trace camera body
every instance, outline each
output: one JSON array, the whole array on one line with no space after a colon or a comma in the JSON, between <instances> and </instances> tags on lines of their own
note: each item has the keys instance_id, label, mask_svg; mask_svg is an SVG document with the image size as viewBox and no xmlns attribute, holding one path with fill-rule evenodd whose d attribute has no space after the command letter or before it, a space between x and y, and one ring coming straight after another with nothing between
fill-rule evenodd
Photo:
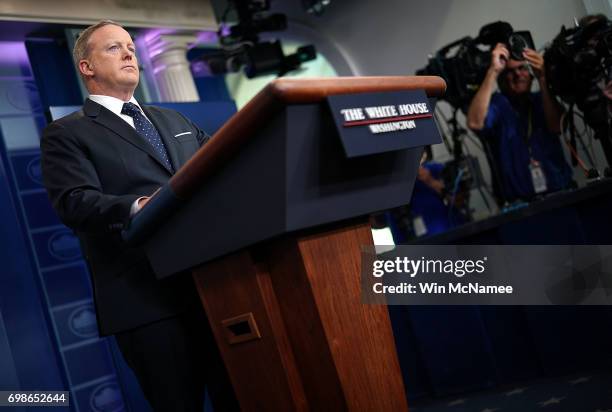
<instances>
[{"instance_id":1,"label":"camera body","mask_svg":"<svg viewBox=\"0 0 612 412\"><path fill-rule=\"evenodd\" d=\"M508 45L510 53L512 58L516 60L524 60L523 52L526 48L535 49L534 43L530 31L516 31L509 36L508 41Z\"/></svg>"},{"instance_id":2,"label":"camera body","mask_svg":"<svg viewBox=\"0 0 612 412\"><path fill-rule=\"evenodd\" d=\"M523 55L523 51L527 48L536 49L530 31L514 31L513 27L507 22L499 21L485 25L481 28L477 40L482 44L484 44L494 48L497 43L501 43L505 45L509 51L512 59L517 60L524 60Z\"/></svg>"}]
</instances>

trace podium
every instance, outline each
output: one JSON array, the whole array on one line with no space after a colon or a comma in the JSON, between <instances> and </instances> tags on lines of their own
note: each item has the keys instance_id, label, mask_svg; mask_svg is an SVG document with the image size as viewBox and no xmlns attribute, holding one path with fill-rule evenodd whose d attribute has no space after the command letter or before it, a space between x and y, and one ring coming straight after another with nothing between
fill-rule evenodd
<instances>
[{"instance_id":1,"label":"podium","mask_svg":"<svg viewBox=\"0 0 612 412\"><path fill-rule=\"evenodd\" d=\"M406 411L408 407L386 306L361 304L361 248L373 245L368 214L409 203L422 151L422 145L359 157L347 158L327 103L327 96L424 90L429 98L442 95L446 85L440 77L366 77L276 80L267 86L225 124L134 218L126 237L129 241L142 242L155 273L161 278L190 270L243 411ZM428 143L439 143L439 136L430 136Z\"/></svg>"}]
</instances>

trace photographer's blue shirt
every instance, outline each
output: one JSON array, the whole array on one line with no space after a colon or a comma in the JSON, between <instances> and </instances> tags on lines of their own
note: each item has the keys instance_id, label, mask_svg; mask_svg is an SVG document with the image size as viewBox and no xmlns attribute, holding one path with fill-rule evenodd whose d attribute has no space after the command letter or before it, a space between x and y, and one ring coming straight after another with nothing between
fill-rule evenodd
<instances>
[{"instance_id":1,"label":"photographer's blue shirt","mask_svg":"<svg viewBox=\"0 0 612 412\"><path fill-rule=\"evenodd\" d=\"M531 199L535 194L529 165L531 157L539 162L546 178L548 192L556 191L566 188L570 185L572 178L572 171L565 159L558 134L547 131L541 93L530 93L529 98L531 103L529 109L522 114L513 106L507 97L500 93L493 93L483 129L477 133L481 138L488 139L492 145L495 161L499 168L504 198L509 201L520 199ZM531 127L528 123L531 118Z\"/></svg>"},{"instance_id":2,"label":"photographer's blue shirt","mask_svg":"<svg viewBox=\"0 0 612 412\"><path fill-rule=\"evenodd\" d=\"M414 217L419 216L422 218L425 225L427 235L431 235L444 232L454 227L465 223L465 219L458 210L445 204L440 194L428 185L417 178L414 185L414 188L410 204L411 211ZM444 164L429 161L421 165L428 169L434 179L441 180Z\"/></svg>"}]
</instances>

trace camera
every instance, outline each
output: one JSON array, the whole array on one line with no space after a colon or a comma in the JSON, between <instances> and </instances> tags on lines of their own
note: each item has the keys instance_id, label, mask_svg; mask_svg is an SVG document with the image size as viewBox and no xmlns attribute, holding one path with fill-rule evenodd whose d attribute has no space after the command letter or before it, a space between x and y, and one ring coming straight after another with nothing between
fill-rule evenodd
<instances>
[{"instance_id":1,"label":"camera","mask_svg":"<svg viewBox=\"0 0 612 412\"><path fill-rule=\"evenodd\" d=\"M264 32L281 31L287 29L287 19L285 15L279 13L267 14L270 8L270 0L252 0L248 1L238 0L230 0L229 4L233 6L238 19L237 23L231 26L227 26L225 31L220 32L220 40L224 43L229 44L235 42L251 41L256 43L259 39L259 33Z\"/></svg>"},{"instance_id":2,"label":"camera","mask_svg":"<svg viewBox=\"0 0 612 412\"><path fill-rule=\"evenodd\" d=\"M508 39L508 43L509 49L511 56L514 60L524 60L523 53L526 48L535 49L534 45L533 40L529 31L519 31L513 33Z\"/></svg>"},{"instance_id":3,"label":"camera","mask_svg":"<svg viewBox=\"0 0 612 412\"><path fill-rule=\"evenodd\" d=\"M194 71L207 75L215 75L238 71L242 69L248 78L271 74L282 76L294 70L299 69L302 63L316 59L316 49L312 44L299 47L295 53L285 56L280 40L261 41L259 36L263 32L273 32L285 30L287 26L287 19L285 15L279 13L269 14L270 0L229 0L226 9L221 18L222 23L218 35L222 49L206 52L192 60L192 67ZM226 22L226 17L233 9L237 20L232 26Z\"/></svg>"},{"instance_id":4,"label":"camera","mask_svg":"<svg viewBox=\"0 0 612 412\"><path fill-rule=\"evenodd\" d=\"M466 112L472 99L483 81L490 64L491 51L498 42L506 45L513 59L524 60L522 55L525 48L535 49L533 40L529 31L514 31L513 27L507 22L498 21L484 26L480 29L478 37L474 38L467 36L445 46L431 56L427 66L417 71L417 75L434 75L444 78L448 87L447 92L443 98L452 106Z\"/></svg>"},{"instance_id":5,"label":"camera","mask_svg":"<svg viewBox=\"0 0 612 412\"><path fill-rule=\"evenodd\" d=\"M505 45L509 51L512 59L517 60L524 60L523 52L526 48L535 49L534 43L530 31L514 31L513 27L507 22L499 21L485 25L481 28L477 40L481 43L490 46L492 49L497 43L501 43Z\"/></svg>"},{"instance_id":6,"label":"camera","mask_svg":"<svg viewBox=\"0 0 612 412\"><path fill-rule=\"evenodd\" d=\"M554 39L545 52L544 56L546 63L546 76L552 92L571 106L576 105L583 114L586 122L595 132L595 137L599 139L602 145L608 164L612 166L612 131L610 110L611 104L610 99L605 96L603 90L612 80L612 22L606 17L601 15L583 17L580 25L569 29L562 27L561 31Z\"/></svg>"},{"instance_id":7,"label":"camera","mask_svg":"<svg viewBox=\"0 0 612 412\"><path fill-rule=\"evenodd\" d=\"M447 90L442 99L447 101L452 106L466 112L470 102L485 76L490 60L490 54L479 49L475 40L470 37L464 37L442 48L430 58L427 66L417 71L416 75L434 75L444 78L447 84Z\"/></svg>"}]
</instances>

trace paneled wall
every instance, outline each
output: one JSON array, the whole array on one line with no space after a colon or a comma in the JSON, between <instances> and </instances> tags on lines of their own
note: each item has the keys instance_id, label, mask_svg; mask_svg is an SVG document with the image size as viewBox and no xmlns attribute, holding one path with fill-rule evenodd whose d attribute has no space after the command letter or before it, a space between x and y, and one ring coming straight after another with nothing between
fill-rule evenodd
<instances>
[{"instance_id":1,"label":"paneled wall","mask_svg":"<svg viewBox=\"0 0 612 412\"><path fill-rule=\"evenodd\" d=\"M103 410L112 406L121 410L125 407L117 374L116 357L112 341L98 337L90 283L86 266L82 259L78 241L69 229L62 225L51 207L42 184L39 147L39 135L46 122L38 88L30 67L24 42L0 42L0 129L2 136L0 147L4 168L0 180L0 187L4 192L1 198L4 205L1 215L3 231L0 247L3 256L0 295L0 358L13 369L11 386L17 389L71 390L71 411Z\"/></svg>"}]
</instances>

